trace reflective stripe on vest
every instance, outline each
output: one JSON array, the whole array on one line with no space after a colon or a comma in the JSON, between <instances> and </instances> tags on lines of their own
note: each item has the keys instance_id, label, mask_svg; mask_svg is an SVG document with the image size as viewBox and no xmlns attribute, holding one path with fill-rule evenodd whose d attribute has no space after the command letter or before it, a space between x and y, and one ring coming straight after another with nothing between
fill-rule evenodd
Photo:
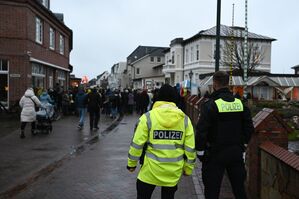
<instances>
[{"instance_id":1,"label":"reflective stripe on vest","mask_svg":"<svg viewBox=\"0 0 299 199\"><path fill-rule=\"evenodd\" d=\"M150 158L159 162L176 162L180 161L184 159L184 156L182 155L178 157L174 158L162 158L155 156L157 155L151 154L153 153L146 152L146 156Z\"/></svg>"},{"instance_id":2,"label":"reflective stripe on vest","mask_svg":"<svg viewBox=\"0 0 299 199\"><path fill-rule=\"evenodd\" d=\"M129 153L128 156L131 160L133 160L138 161L140 157L136 156L134 156Z\"/></svg>"},{"instance_id":3,"label":"reflective stripe on vest","mask_svg":"<svg viewBox=\"0 0 299 199\"><path fill-rule=\"evenodd\" d=\"M152 144L149 142L147 142L148 145L155 149L160 149L173 150L177 150L175 149L180 148L184 149L189 152L195 152L195 149L181 145L175 144L176 145L172 145ZM150 112L146 112L145 115L147 119L148 134L150 132L151 128L152 125L150 116ZM184 124L186 130L188 126L188 117L186 114L184 117ZM139 146L135 147L131 144L134 148L138 149L140 149L136 147L141 147Z\"/></svg>"},{"instance_id":4,"label":"reflective stripe on vest","mask_svg":"<svg viewBox=\"0 0 299 199\"><path fill-rule=\"evenodd\" d=\"M154 149L165 150L175 150L179 148L180 148L192 153L195 152L195 149L193 149L189 147L183 145L177 144L172 145L166 144L153 144L149 142L147 144Z\"/></svg>"},{"instance_id":5,"label":"reflective stripe on vest","mask_svg":"<svg viewBox=\"0 0 299 199\"><path fill-rule=\"evenodd\" d=\"M131 142L131 146L135 148L136 149L142 149L143 147L143 145L139 145L133 142Z\"/></svg>"},{"instance_id":6,"label":"reflective stripe on vest","mask_svg":"<svg viewBox=\"0 0 299 199\"><path fill-rule=\"evenodd\" d=\"M215 100L215 102L217 106L218 110L220 113L235 112L242 112L243 110L243 105L240 99L234 98L236 99L232 102L229 102L225 101L220 98L220 99Z\"/></svg>"},{"instance_id":7,"label":"reflective stripe on vest","mask_svg":"<svg viewBox=\"0 0 299 199\"><path fill-rule=\"evenodd\" d=\"M150 116L150 112L146 112L145 115L147 119L147 122L148 132L150 132L152 124L151 121ZM185 130L188 126L188 117L186 114L184 117L184 122Z\"/></svg>"}]
</instances>

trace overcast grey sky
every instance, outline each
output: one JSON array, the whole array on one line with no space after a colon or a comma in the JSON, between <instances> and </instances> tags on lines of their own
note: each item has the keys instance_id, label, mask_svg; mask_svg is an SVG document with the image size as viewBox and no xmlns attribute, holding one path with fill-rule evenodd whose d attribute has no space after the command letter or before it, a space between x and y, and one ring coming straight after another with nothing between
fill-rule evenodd
<instances>
[{"instance_id":1,"label":"overcast grey sky","mask_svg":"<svg viewBox=\"0 0 299 199\"><path fill-rule=\"evenodd\" d=\"M65 24L73 30L73 41L74 47L71 53L71 64L75 67L73 72L78 78L87 75L90 79L95 77L106 70L110 71L111 66L115 63L122 61L126 61L126 57L139 45L158 46L168 47L171 40L177 37L189 38L202 30L208 29L216 25L216 12L217 0L107 0L51 0L51 11L64 13ZM299 53L298 49L299 41L299 0L248 0L248 27L248 31L278 39L272 43L272 73L294 73L291 67L295 65L299 64ZM221 23L225 25L231 25L232 11L232 4L235 3L235 26L244 26L244 0L222 0Z\"/></svg>"}]
</instances>

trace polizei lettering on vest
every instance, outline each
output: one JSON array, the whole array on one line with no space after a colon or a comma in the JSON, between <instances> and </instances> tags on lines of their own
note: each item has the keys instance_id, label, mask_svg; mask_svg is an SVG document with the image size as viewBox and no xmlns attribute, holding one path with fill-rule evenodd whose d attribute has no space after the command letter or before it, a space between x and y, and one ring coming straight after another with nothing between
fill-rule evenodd
<instances>
[{"instance_id":1,"label":"polizei lettering on vest","mask_svg":"<svg viewBox=\"0 0 299 199\"><path fill-rule=\"evenodd\" d=\"M239 111L241 110L241 106L240 103L224 103L221 105L222 111L233 111L231 112L235 111Z\"/></svg>"},{"instance_id":2,"label":"polizei lettering on vest","mask_svg":"<svg viewBox=\"0 0 299 199\"><path fill-rule=\"evenodd\" d=\"M182 131L166 130L154 130L153 133L153 139L160 139L177 140L181 140L182 138L183 133Z\"/></svg>"}]
</instances>

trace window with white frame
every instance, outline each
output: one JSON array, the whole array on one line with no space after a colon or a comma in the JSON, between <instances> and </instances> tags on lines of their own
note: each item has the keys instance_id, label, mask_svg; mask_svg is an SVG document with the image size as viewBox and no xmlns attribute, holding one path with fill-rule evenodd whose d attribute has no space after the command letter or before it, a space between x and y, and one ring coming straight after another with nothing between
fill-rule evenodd
<instances>
[{"instance_id":1,"label":"window with white frame","mask_svg":"<svg viewBox=\"0 0 299 199\"><path fill-rule=\"evenodd\" d=\"M46 88L44 87L45 85L45 69L43 65L35 63L32 63L32 87L35 88Z\"/></svg>"},{"instance_id":2,"label":"window with white frame","mask_svg":"<svg viewBox=\"0 0 299 199\"><path fill-rule=\"evenodd\" d=\"M150 61L153 62L154 62L154 57L150 57Z\"/></svg>"},{"instance_id":3,"label":"window with white frame","mask_svg":"<svg viewBox=\"0 0 299 199\"><path fill-rule=\"evenodd\" d=\"M43 65L35 63L32 63L32 75L40 75L44 76L45 74L45 69Z\"/></svg>"},{"instance_id":4,"label":"window with white frame","mask_svg":"<svg viewBox=\"0 0 299 199\"><path fill-rule=\"evenodd\" d=\"M51 27L50 26L49 37L50 35L49 48L53 50L55 49L55 30Z\"/></svg>"},{"instance_id":5,"label":"window with white frame","mask_svg":"<svg viewBox=\"0 0 299 199\"><path fill-rule=\"evenodd\" d=\"M65 86L66 76L66 72L64 71L59 70L58 72L57 70L57 78L59 85L64 87Z\"/></svg>"},{"instance_id":6,"label":"window with white frame","mask_svg":"<svg viewBox=\"0 0 299 199\"><path fill-rule=\"evenodd\" d=\"M136 68L136 74L140 74L140 68Z\"/></svg>"},{"instance_id":7,"label":"window with white frame","mask_svg":"<svg viewBox=\"0 0 299 199\"><path fill-rule=\"evenodd\" d=\"M42 0L42 4L47 8L49 9L49 0Z\"/></svg>"},{"instance_id":8,"label":"window with white frame","mask_svg":"<svg viewBox=\"0 0 299 199\"><path fill-rule=\"evenodd\" d=\"M199 45L196 45L196 60L199 60Z\"/></svg>"},{"instance_id":9,"label":"window with white frame","mask_svg":"<svg viewBox=\"0 0 299 199\"><path fill-rule=\"evenodd\" d=\"M60 54L64 55L64 36L60 34L59 41L59 50Z\"/></svg>"},{"instance_id":10,"label":"window with white frame","mask_svg":"<svg viewBox=\"0 0 299 199\"><path fill-rule=\"evenodd\" d=\"M161 62L161 57L157 57L157 62Z\"/></svg>"},{"instance_id":11,"label":"window with white frame","mask_svg":"<svg viewBox=\"0 0 299 199\"><path fill-rule=\"evenodd\" d=\"M42 44L43 36L43 23L41 19L37 17L35 18L36 20L36 39L35 39L37 43L38 43Z\"/></svg>"},{"instance_id":12,"label":"window with white frame","mask_svg":"<svg viewBox=\"0 0 299 199\"><path fill-rule=\"evenodd\" d=\"M0 71L4 71L7 72L8 70L8 60L2 59L0 59Z\"/></svg>"}]
</instances>

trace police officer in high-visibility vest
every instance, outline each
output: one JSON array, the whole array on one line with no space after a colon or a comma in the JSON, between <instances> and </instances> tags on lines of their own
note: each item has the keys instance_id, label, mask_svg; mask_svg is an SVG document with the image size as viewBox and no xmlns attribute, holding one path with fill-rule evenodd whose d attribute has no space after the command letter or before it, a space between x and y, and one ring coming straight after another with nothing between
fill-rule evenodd
<instances>
[{"instance_id":1,"label":"police officer in high-visibility vest","mask_svg":"<svg viewBox=\"0 0 299 199\"><path fill-rule=\"evenodd\" d=\"M153 192L156 186L162 186L161 197L163 199L173 199L177 188L177 183L182 175L191 175L196 158L195 147L195 138L192 124L190 120L176 105L177 94L175 89L166 83L160 89L158 93L157 100L154 104L152 110L144 114L139 118L131 144L128 155L128 162L127 169L132 172L134 171L146 145L144 160L143 164L140 169L137 179L137 199L150 199Z\"/></svg>"},{"instance_id":2,"label":"police officer in high-visibility vest","mask_svg":"<svg viewBox=\"0 0 299 199\"><path fill-rule=\"evenodd\" d=\"M229 78L228 74L222 71L218 71L213 76L213 87L214 91L208 100L204 102L201 108L200 118L196 127L196 145L197 155L202 162L202 177L205 188L205 195L206 199L218 199L222 180L225 170L227 173L236 199L246 199L246 194L244 185L246 174L243 157L244 147L249 141L254 130L250 110L244 105L240 99L235 98L228 88Z\"/></svg>"}]
</instances>

